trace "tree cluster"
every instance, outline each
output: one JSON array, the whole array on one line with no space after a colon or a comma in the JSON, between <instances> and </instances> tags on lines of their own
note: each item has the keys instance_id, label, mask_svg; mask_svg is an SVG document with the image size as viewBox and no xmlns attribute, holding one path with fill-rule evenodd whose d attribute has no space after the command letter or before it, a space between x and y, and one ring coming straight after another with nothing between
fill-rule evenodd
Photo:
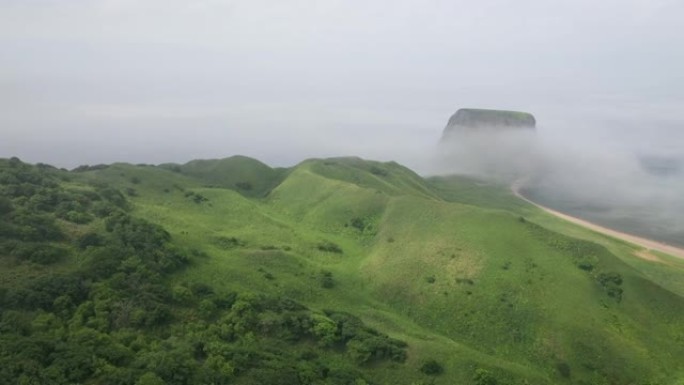
<instances>
[{"instance_id":1,"label":"tree cluster","mask_svg":"<svg viewBox=\"0 0 684 385\"><path fill-rule=\"evenodd\" d=\"M166 384L338 384L369 383L364 373L369 364L387 361L403 362L406 357L406 344L368 327L352 315L339 312L315 312L291 300L248 293L219 293L207 284L199 282L172 283L171 278L201 252L187 253L172 244L170 234L161 227L132 215L124 193L110 186L98 185L80 190L68 190L61 185L59 170L29 166L17 160L0 160L0 258L13 258L20 263L53 264L64 261L59 269L44 269L35 277L13 285L1 283L0 292L0 384L60 384L91 383L121 385ZM89 221L73 220L61 213L74 211L88 217ZM321 276L323 286L332 286L332 275L324 271ZM239 246L241 241L227 237L227 247ZM340 248L327 246L333 253ZM79 231L66 231L75 226Z\"/></svg>"}]
</instances>

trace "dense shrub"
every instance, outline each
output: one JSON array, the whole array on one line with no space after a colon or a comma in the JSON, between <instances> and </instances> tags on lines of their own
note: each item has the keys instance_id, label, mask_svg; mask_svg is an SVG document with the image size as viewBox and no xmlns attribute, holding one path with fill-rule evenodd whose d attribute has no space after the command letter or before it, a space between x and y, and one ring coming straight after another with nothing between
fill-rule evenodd
<instances>
[{"instance_id":1,"label":"dense shrub","mask_svg":"<svg viewBox=\"0 0 684 385\"><path fill-rule=\"evenodd\" d=\"M359 230L359 231L363 231L365 229L366 225L363 219L362 218L354 217L350 222L351 226Z\"/></svg>"},{"instance_id":2,"label":"dense shrub","mask_svg":"<svg viewBox=\"0 0 684 385\"><path fill-rule=\"evenodd\" d=\"M84 234L78 238L77 243L78 248L83 250L90 246L102 246L104 243L104 237L103 237L97 233L91 232Z\"/></svg>"},{"instance_id":3,"label":"dense shrub","mask_svg":"<svg viewBox=\"0 0 684 385\"><path fill-rule=\"evenodd\" d=\"M334 340L339 344L346 346L348 353L353 360L359 364L365 364L374 361L386 359L399 362L403 362L406 358L406 343L389 337L363 325L359 319L347 313L327 311L326 314L330 319L336 323L335 337Z\"/></svg>"},{"instance_id":4,"label":"dense shrub","mask_svg":"<svg viewBox=\"0 0 684 385\"><path fill-rule=\"evenodd\" d=\"M488 370L479 368L475 372L473 379L475 385L497 385L498 382L495 376L490 372Z\"/></svg>"},{"instance_id":5,"label":"dense shrub","mask_svg":"<svg viewBox=\"0 0 684 385\"><path fill-rule=\"evenodd\" d=\"M371 166L370 170L369 170L371 173L375 175L384 177L389 175L389 172L377 166Z\"/></svg>"},{"instance_id":6,"label":"dense shrub","mask_svg":"<svg viewBox=\"0 0 684 385\"><path fill-rule=\"evenodd\" d=\"M109 165L103 164L99 164L95 165L91 165L93 166L87 165L82 165L77 167L72 170L72 172L83 172L90 171L103 170L109 168Z\"/></svg>"},{"instance_id":7,"label":"dense shrub","mask_svg":"<svg viewBox=\"0 0 684 385\"><path fill-rule=\"evenodd\" d=\"M318 244L317 248L322 251L341 254L343 251L337 244L327 241Z\"/></svg>"},{"instance_id":8,"label":"dense shrub","mask_svg":"<svg viewBox=\"0 0 684 385\"><path fill-rule=\"evenodd\" d=\"M125 197L119 190L109 187L102 187L97 190L99 195L103 197L106 201L119 208L124 209L128 209L128 203Z\"/></svg>"},{"instance_id":9,"label":"dense shrub","mask_svg":"<svg viewBox=\"0 0 684 385\"><path fill-rule=\"evenodd\" d=\"M43 243L18 243L11 253L18 258L45 265L57 262L67 255L67 250L61 247Z\"/></svg>"},{"instance_id":10,"label":"dense shrub","mask_svg":"<svg viewBox=\"0 0 684 385\"><path fill-rule=\"evenodd\" d=\"M220 236L212 239L212 243L218 247L222 249L230 249L238 247L242 247L246 245L246 243L239 239L235 237L228 237Z\"/></svg>"},{"instance_id":11,"label":"dense shrub","mask_svg":"<svg viewBox=\"0 0 684 385\"><path fill-rule=\"evenodd\" d=\"M332 272L325 270L320 272L319 279L322 287L325 288L330 288L334 287L335 284L332 276Z\"/></svg>"},{"instance_id":12,"label":"dense shrub","mask_svg":"<svg viewBox=\"0 0 684 385\"><path fill-rule=\"evenodd\" d=\"M433 375L433 376L442 374L444 370L441 364L435 360L434 359L430 359L425 362L421 365L420 371L428 375Z\"/></svg>"},{"instance_id":13,"label":"dense shrub","mask_svg":"<svg viewBox=\"0 0 684 385\"><path fill-rule=\"evenodd\" d=\"M12 202L11 200L5 197L0 196L0 214L3 215L7 214L13 211L13 207Z\"/></svg>"},{"instance_id":14,"label":"dense shrub","mask_svg":"<svg viewBox=\"0 0 684 385\"><path fill-rule=\"evenodd\" d=\"M558 372L562 377L566 378L570 378L571 374L571 369L569 365L565 362L561 362L556 365L556 368Z\"/></svg>"},{"instance_id":15,"label":"dense shrub","mask_svg":"<svg viewBox=\"0 0 684 385\"><path fill-rule=\"evenodd\" d=\"M10 220L13 226L11 237L13 236L24 241L55 241L63 239L64 235L55 222L54 218L44 214L37 214L25 209L14 211Z\"/></svg>"},{"instance_id":16,"label":"dense shrub","mask_svg":"<svg viewBox=\"0 0 684 385\"><path fill-rule=\"evenodd\" d=\"M65 214L63 218L68 221L78 224L85 224L89 223L94 219L92 215L88 213L74 211L70 211Z\"/></svg>"},{"instance_id":17,"label":"dense shrub","mask_svg":"<svg viewBox=\"0 0 684 385\"><path fill-rule=\"evenodd\" d=\"M190 287L192 294L198 297L203 297L214 294L214 292L213 288L209 285L203 283L198 282L194 283L193 283Z\"/></svg>"},{"instance_id":18,"label":"dense shrub","mask_svg":"<svg viewBox=\"0 0 684 385\"><path fill-rule=\"evenodd\" d=\"M202 195L202 194L191 191L186 191L184 195L187 198L198 204L205 202L207 202L209 199Z\"/></svg>"},{"instance_id":19,"label":"dense shrub","mask_svg":"<svg viewBox=\"0 0 684 385\"><path fill-rule=\"evenodd\" d=\"M602 273L598 274L597 279L599 283L604 289L609 296L620 302L622 298L623 293L623 289L620 287L623 281L622 277L619 273L611 272L606 273Z\"/></svg>"}]
</instances>

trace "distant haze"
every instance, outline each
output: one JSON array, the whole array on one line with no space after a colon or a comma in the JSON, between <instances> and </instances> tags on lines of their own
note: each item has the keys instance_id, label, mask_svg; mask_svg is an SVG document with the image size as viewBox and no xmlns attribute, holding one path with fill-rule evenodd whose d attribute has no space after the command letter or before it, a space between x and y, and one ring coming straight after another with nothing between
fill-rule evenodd
<instances>
[{"instance_id":1,"label":"distant haze","mask_svg":"<svg viewBox=\"0 0 684 385\"><path fill-rule=\"evenodd\" d=\"M524 194L538 203L620 230L684 247L684 153L669 151L667 145L654 145L646 140L634 147L626 146L617 130L611 131L614 137L595 134L597 139L593 141L581 140L571 135L566 137L550 134L542 129L538 132L516 128L496 129L479 128L455 132L441 144L438 155L433 159L434 172L442 174L464 174L508 184L522 182ZM630 132L626 125L625 136Z\"/></svg>"},{"instance_id":2,"label":"distant haze","mask_svg":"<svg viewBox=\"0 0 684 385\"><path fill-rule=\"evenodd\" d=\"M681 43L684 3L676 0L528 1L288 1L72 0L3 0L0 5L0 154L64 167L118 161L154 163L245 154L275 165L289 165L307 157L350 155L401 162L428 173L424 154L431 152L448 117L460 107L495 108L531 111L538 118L540 134L573 147L651 153L680 151L684 144L684 75L684 47Z\"/></svg>"}]
</instances>

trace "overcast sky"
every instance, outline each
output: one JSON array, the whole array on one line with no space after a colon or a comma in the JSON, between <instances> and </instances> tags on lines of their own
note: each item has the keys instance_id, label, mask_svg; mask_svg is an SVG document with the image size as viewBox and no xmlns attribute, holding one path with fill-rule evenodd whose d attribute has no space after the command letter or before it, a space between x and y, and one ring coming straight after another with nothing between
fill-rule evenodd
<instances>
[{"instance_id":1,"label":"overcast sky","mask_svg":"<svg viewBox=\"0 0 684 385\"><path fill-rule=\"evenodd\" d=\"M438 141L448 117L460 107L516 109L532 112L538 118L540 134L580 138L579 142L613 141L645 152L662 148L673 153L684 148L684 2L680 0L490 0L472 1L234 0L0 0L0 157L18 156L29 162L45 162L65 167L116 161L155 163L245 154L278 165L289 165L311 156L355 155L408 162Z\"/></svg>"}]
</instances>

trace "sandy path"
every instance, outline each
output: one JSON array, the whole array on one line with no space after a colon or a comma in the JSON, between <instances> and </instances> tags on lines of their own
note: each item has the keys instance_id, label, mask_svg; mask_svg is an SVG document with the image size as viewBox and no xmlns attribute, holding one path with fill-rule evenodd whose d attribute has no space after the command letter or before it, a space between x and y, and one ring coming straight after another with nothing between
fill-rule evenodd
<instances>
[{"instance_id":1,"label":"sandy path","mask_svg":"<svg viewBox=\"0 0 684 385\"><path fill-rule=\"evenodd\" d=\"M641 237L625 233L598 225L585 220L568 215L541 205L534 202L523 196L519 191L524 184L525 180L518 180L511 185L511 190L515 196L526 201L555 216L597 232L640 246L646 249L636 253L639 257L650 260L660 260L654 255L648 252L652 250L657 251L681 258L684 258L684 249Z\"/></svg>"}]
</instances>

